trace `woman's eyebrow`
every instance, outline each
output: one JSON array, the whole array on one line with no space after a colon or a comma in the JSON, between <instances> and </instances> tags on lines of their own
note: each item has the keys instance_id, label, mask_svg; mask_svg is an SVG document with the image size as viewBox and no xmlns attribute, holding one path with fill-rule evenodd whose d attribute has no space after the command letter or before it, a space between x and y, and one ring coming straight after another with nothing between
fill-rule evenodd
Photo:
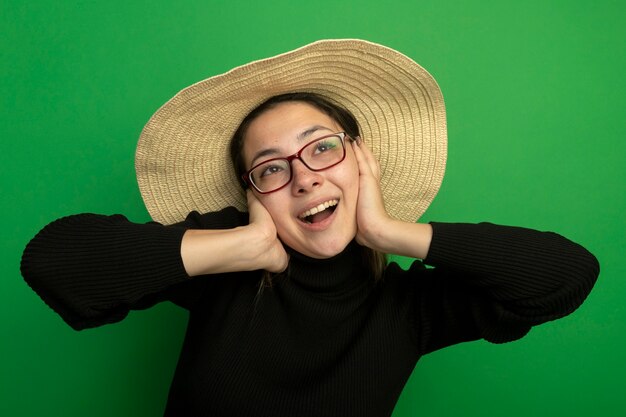
<instances>
[{"instance_id":1,"label":"woman's eyebrow","mask_svg":"<svg viewBox=\"0 0 626 417\"><path fill-rule=\"evenodd\" d=\"M331 129L327 127L320 125L315 125L299 133L296 137L298 141L302 141L310 136L314 133L320 130L326 130L331 132L334 133L334 130Z\"/></svg>"},{"instance_id":2,"label":"woman's eyebrow","mask_svg":"<svg viewBox=\"0 0 626 417\"><path fill-rule=\"evenodd\" d=\"M250 163L251 167L255 165L255 161L262 157L279 154L279 150L276 148L267 148L256 153L252 159Z\"/></svg>"}]
</instances>

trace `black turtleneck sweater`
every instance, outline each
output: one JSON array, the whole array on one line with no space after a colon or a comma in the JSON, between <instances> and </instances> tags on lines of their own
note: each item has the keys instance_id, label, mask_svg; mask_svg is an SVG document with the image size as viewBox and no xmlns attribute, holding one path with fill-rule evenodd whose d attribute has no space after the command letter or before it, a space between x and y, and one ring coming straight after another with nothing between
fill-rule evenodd
<instances>
[{"instance_id":1,"label":"black turtleneck sweater","mask_svg":"<svg viewBox=\"0 0 626 417\"><path fill-rule=\"evenodd\" d=\"M131 309L143 309L166 299L190 310L188 329L166 407L166 416L389 416L419 357L449 345L482 338L498 344L525 336L532 326L567 315L580 305L594 284L599 271L597 260L582 247L554 233L488 224L453 224L433 223L433 237L426 265L416 260L407 272L392 262L386 269L382 280L375 282L361 260L362 248L354 242L332 259L314 260L292 251L287 273L275 279L274 285L259 292L260 271L188 278L180 258L180 242L186 228L231 228L247 223L247 216L231 208L204 216L193 212L183 223L172 226L131 224L122 216L77 215L60 219L44 228L28 245L22 258L22 273L29 285L76 330L122 320Z\"/></svg>"}]
</instances>

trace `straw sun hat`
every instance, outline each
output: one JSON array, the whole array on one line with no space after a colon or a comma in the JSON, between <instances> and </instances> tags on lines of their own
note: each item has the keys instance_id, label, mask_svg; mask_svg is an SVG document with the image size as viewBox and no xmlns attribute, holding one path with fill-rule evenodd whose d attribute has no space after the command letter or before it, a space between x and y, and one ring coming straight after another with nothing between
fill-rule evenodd
<instances>
[{"instance_id":1,"label":"straw sun hat","mask_svg":"<svg viewBox=\"0 0 626 417\"><path fill-rule=\"evenodd\" d=\"M154 220L166 224L182 221L190 211L209 212L232 206L247 212L245 196L230 160L228 147L230 139L244 117L257 106L272 96L290 92L311 92L319 94L351 111L358 121L362 137L381 163L381 187L387 210L394 218L415 222L428 207L439 189L445 170L447 140L444 102L438 85L430 74L408 57L390 48L362 40L322 40L283 54L244 65L197 83L179 92L153 115L141 133L136 154L136 172L140 190L148 211Z\"/></svg>"}]
</instances>

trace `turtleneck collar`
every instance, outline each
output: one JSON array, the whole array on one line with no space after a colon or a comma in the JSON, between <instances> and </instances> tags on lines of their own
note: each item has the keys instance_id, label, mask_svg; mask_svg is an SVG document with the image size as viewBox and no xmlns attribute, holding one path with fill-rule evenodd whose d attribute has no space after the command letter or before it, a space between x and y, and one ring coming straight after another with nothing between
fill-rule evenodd
<instances>
[{"instance_id":1,"label":"turtleneck collar","mask_svg":"<svg viewBox=\"0 0 626 417\"><path fill-rule=\"evenodd\" d=\"M348 290L372 279L363 256L363 248L354 239L342 252L330 258L324 259L315 259L302 254L288 247L285 247L290 256L289 266L286 272L287 280L307 291L328 293Z\"/></svg>"}]
</instances>

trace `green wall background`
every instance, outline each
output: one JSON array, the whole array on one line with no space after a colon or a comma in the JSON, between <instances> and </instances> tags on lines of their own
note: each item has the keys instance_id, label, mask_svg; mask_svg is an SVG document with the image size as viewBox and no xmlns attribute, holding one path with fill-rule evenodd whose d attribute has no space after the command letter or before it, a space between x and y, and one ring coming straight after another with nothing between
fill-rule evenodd
<instances>
[{"instance_id":1,"label":"green wall background","mask_svg":"<svg viewBox=\"0 0 626 417\"><path fill-rule=\"evenodd\" d=\"M25 285L18 271L22 247L40 228L57 217L78 212L123 213L135 221L149 221L135 183L133 161L136 138L150 115L180 88L243 63L289 50L320 38L354 37L367 39L399 49L429 70L438 80L447 102L449 133L449 166L440 194L422 220L457 221L489 221L557 231L588 247L601 260L602 272L597 286L581 309L565 319L536 328L520 342L497 346L481 341L449 348L421 359L400 400L393 416L626 416L625 382L626 368L625 282L626 158L624 111L625 37L626 6L620 1L531 0L527 1L284 1L76 1L2 1L0 8L0 135L4 147L0 154L2 202L1 277L0 416L161 416L184 331L186 314L169 303L132 314L122 323L82 332L73 332Z\"/></svg>"}]
</instances>

